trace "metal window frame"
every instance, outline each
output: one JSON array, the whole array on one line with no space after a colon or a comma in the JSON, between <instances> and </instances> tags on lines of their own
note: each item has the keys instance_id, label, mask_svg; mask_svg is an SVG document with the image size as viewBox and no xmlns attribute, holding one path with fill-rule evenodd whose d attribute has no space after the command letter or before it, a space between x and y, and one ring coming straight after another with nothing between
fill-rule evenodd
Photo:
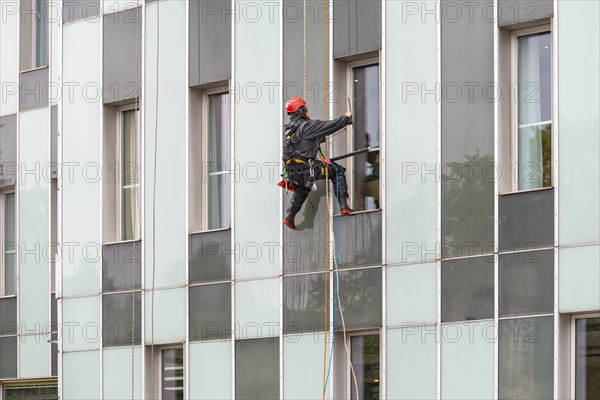
<instances>
[{"instance_id":1,"label":"metal window frame","mask_svg":"<svg viewBox=\"0 0 600 400\"><path fill-rule=\"evenodd\" d=\"M383 335L382 328L375 330L366 330L346 332L346 338L348 345L349 354L347 355L352 363L352 337L360 337L378 335L379 337L379 369L380 379L379 377L380 390L382 387L382 382L386 380L386 377L382 376L382 353L383 355L382 339ZM352 374L348 361L345 368L346 372L346 392L344 398L351 399L354 388L352 381ZM382 396L381 389L380 391L380 399ZM339 332L343 335L344 335L344 332Z\"/></svg>"},{"instance_id":2,"label":"metal window frame","mask_svg":"<svg viewBox=\"0 0 600 400\"><path fill-rule=\"evenodd\" d=\"M15 197L15 207L14 211L15 221L14 233L16 238L17 223L16 208L16 191L13 187L11 189L0 191L0 254L2 259L0 261L0 298L16 297L17 282L15 282L15 294L7 295L5 293L5 284L4 280L5 264L4 258L5 254L5 246L4 244L5 240L4 236L5 226L5 216L4 205L5 207L4 199L6 195L13 194Z\"/></svg>"},{"instance_id":3,"label":"metal window frame","mask_svg":"<svg viewBox=\"0 0 600 400\"><path fill-rule=\"evenodd\" d=\"M351 104L354 104L354 93L353 89L354 75L354 68L374 65L378 65L378 75L379 111L379 134L380 138L379 153L381 159L382 151L382 128L383 124L381 107L382 103L382 71L381 52L379 55L348 62L346 64L346 91L347 95L351 100ZM349 175L347 179L350 193L355 193L356 185L355 179L356 175L355 171L356 165L354 157L350 157L347 162L348 166ZM346 148L348 152L353 151L355 146L354 135L354 124L347 126L348 132L348 138ZM380 170L380 177L378 187L380 199L379 208L371 210L359 210L362 211L375 211L382 210L381 198L383 193L382 188L381 168ZM352 195L348 200L352 208L356 208ZM353 108L352 112L354 116L355 111Z\"/></svg>"},{"instance_id":4,"label":"metal window frame","mask_svg":"<svg viewBox=\"0 0 600 400\"><path fill-rule=\"evenodd\" d=\"M581 319L596 318L600 318L600 312L591 312L593 313L577 314L571 316L570 327L571 332L569 345L570 349L570 360L569 360L571 368L570 369L570 398L575 400L576 390L576 383L577 373L576 369L577 363L577 351L576 328L576 324L577 320Z\"/></svg>"},{"instance_id":5,"label":"metal window frame","mask_svg":"<svg viewBox=\"0 0 600 400\"><path fill-rule=\"evenodd\" d=\"M511 59L510 63L511 89L511 104L510 111L511 115L510 122L510 147L511 155L510 159L511 171L510 193L525 191L549 189L548 187L520 190L519 184L518 127L518 114L519 110L518 97L519 83L518 68L518 38L531 35L548 32L551 36L551 80L553 81L555 74L554 61L555 57L553 52L554 40L554 32L551 24L544 24L542 25L515 30L511 32L510 43L510 51ZM557 116L554 111L554 95L555 91L554 84L552 82L550 95L552 112L551 113L551 157L553 161L553 151L557 144L554 140L555 122ZM552 188L556 186L557 172L551 169L551 178Z\"/></svg>"},{"instance_id":6,"label":"metal window frame","mask_svg":"<svg viewBox=\"0 0 600 400\"><path fill-rule=\"evenodd\" d=\"M141 141L141 105L130 104L115 108L116 140L116 166L119 170L114 173L118 178L116 183L115 204L115 234L116 242L137 241L141 239L141 180L142 176L141 169L141 152L142 148ZM136 132L136 161L135 159L136 168L137 184L134 185L136 193L135 202L140 204L136 206L136 215L134 216L136 223L134 237L126 240L122 235L123 199L122 195L124 179L122 171L123 145L122 114L127 111L135 110L138 114L136 118L137 129Z\"/></svg>"},{"instance_id":7,"label":"metal window frame","mask_svg":"<svg viewBox=\"0 0 600 400\"><path fill-rule=\"evenodd\" d=\"M186 346L183 342L182 344L177 344L160 346L156 346L154 353L154 364L156 367L155 372L155 376L150 378L155 380L155 384L154 386L156 399L162 399L163 379L163 359L162 355L164 350L175 350L182 349L182 362L181 366L183 370L182 382L183 386L183 398L185 399L188 392L187 390L186 383L187 378L186 363L187 357Z\"/></svg>"}]
</instances>

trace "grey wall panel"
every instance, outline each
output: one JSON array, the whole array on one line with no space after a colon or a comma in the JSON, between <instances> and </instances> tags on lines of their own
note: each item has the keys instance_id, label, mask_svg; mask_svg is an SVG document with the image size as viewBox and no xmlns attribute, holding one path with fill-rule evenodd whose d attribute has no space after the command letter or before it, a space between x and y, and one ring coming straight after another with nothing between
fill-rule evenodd
<instances>
[{"instance_id":1,"label":"grey wall panel","mask_svg":"<svg viewBox=\"0 0 600 400\"><path fill-rule=\"evenodd\" d=\"M142 62L141 58L142 40L141 42L142 32L141 11L139 7L103 16L104 31L103 36L103 104L136 98L140 95L141 69Z\"/></svg>"},{"instance_id":2,"label":"grey wall panel","mask_svg":"<svg viewBox=\"0 0 600 400\"><path fill-rule=\"evenodd\" d=\"M334 0L334 10L333 14L334 22L334 46L333 53L334 57L340 57L363 53L378 50L382 48L381 11L382 5L380 0Z\"/></svg>"},{"instance_id":3,"label":"grey wall panel","mask_svg":"<svg viewBox=\"0 0 600 400\"><path fill-rule=\"evenodd\" d=\"M325 286L324 281L324 274L309 274L307 275L293 276L285 277L283 281L283 304L284 302L283 317L284 331L290 334L323 331L324 318L323 318Z\"/></svg>"},{"instance_id":4,"label":"grey wall panel","mask_svg":"<svg viewBox=\"0 0 600 400\"><path fill-rule=\"evenodd\" d=\"M9 186L16 183L16 177L17 167L16 163L17 159L16 148L17 132L16 115L10 115L8 116L0 117L0 187Z\"/></svg>"},{"instance_id":5,"label":"grey wall panel","mask_svg":"<svg viewBox=\"0 0 600 400\"><path fill-rule=\"evenodd\" d=\"M3 357L0 357L0 379L11 378L17 378L17 336L9 336L7 337L0 337L0 353Z\"/></svg>"},{"instance_id":6,"label":"grey wall panel","mask_svg":"<svg viewBox=\"0 0 600 400\"><path fill-rule=\"evenodd\" d=\"M266 338L264 339L237 340L235 344L235 398L240 400L247 399L275 399L279 398L279 338Z\"/></svg>"},{"instance_id":7,"label":"grey wall panel","mask_svg":"<svg viewBox=\"0 0 600 400\"><path fill-rule=\"evenodd\" d=\"M226 11L232 9L231 0L191 0L189 4L190 10L189 17L190 21L189 42L189 82L190 86L225 80L231 78L231 13Z\"/></svg>"},{"instance_id":8,"label":"grey wall panel","mask_svg":"<svg viewBox=\"0 0 600 400\"><path fill-rule=\"evenodd\" d=\"M442 17L441 73L442 77L441 99L442 103L442 146L441 150L442 162L441 168L442 176L442 257L457 256L493 251L494 231L494 153L493 102L494 64L493 21L480 13L468 14L470 2L454 2L442 0L443 9L451 9L443 6L461 7L464 11L458 18ZM482 8L494 6L491 0L483 0L478 3Z\"/></svg>"},{"instance_id":9,"label":"grey wall panel","mask_svg":"<svg viewBox=\"0 0 600 400\"><path fill-rule=\"evenodd\" d=\"M351 270L339 272L339 291L345 323L347 329L380 327L382 323L382 268L365 269ZM337 320L340 321L339 306L336 301ZM339 322L336 325L336 330L343 330L343 325Z\"/></svg>"},{"instance_id":10,"label":"grey wall panel","mask_svg":"<svg viewBox=\"0 0 600 400\"><path fill-rule=\"evenodd\" d=\"M334 232L336 239L336 245L337 261L340 268L381 265L382 259L382 212L373 212L359 213L348 216L335 217L334 224Z\"/></svg>"},{"instance_id":11,"label":"grey wall panel","mask_svg":"<svg viewBox=\"0 0 600 400\"><path fill-rule=\"evenodd\" d=\"M554 190L542 190L504 195L499 197L499 241L498 245L499 251L533 249L554 244Z\"/></svg>"},{"instance_id":12,"label":"grey wall panel","mask_svg":"<svg viewBox=\"0 0 600 400\"><path fill-rule=\"evenodd\" d=\"M547 18L553 16L553 0L498 0L498 22L499 26L505 26Z\"/></svg>"},{"instance_id":13,"label":"grey wall panel","mask_svg":"<svg viewBox=\"0 0 600 400\"><path fill-rule=\"evenodd\" d=\"M101 12L101 7L100 0L63 0L62 11L63 24L75 21L99 16Z\"/></svg>"},{"instance_id":14,"label":"grey wall panel","mask_svg":"<svg viewBox=\"0 0 600 400\"><path fill-rule=\"evenodd\" d=\"M231 276L231 230L220 230L194 234L189 236L189 280L193 283L201 283L230 280Z\"/></svg>"},{"instance_id":15,"label":"grey wall panel","mask_svg":"<svg viewBox=\"0 0 600 400\"><path fill-rule=\"evenodd\" d=\"M0 298L0 335L17 335L17 302L16 297L12 296L13 297Z\"/></svg>"},{"instance_id":16,"label":"grey wall panel","mask_svg":"<svg viewBox=\"0 0 600 400\"><path fill-rule=\"evenodd\" d=\"M19 97L20 101L19 106L19 111L24 111L44 107L49 104L49 97L50 93L49 88L49 69L45 67L21 73L19 76Z\"/></svg>"}]
</instances>

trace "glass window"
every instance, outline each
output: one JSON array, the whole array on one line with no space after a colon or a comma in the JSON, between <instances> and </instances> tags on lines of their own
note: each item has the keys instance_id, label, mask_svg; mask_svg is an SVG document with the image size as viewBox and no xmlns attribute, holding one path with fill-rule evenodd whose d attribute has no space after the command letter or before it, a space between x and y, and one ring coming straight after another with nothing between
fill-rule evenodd
<instances>
[{"instance_id":1,"label":"glass window","mask_svg":"<svg viewBox=\"0 0 600 400\"><path fill-rule=\"evenodd\" d=\"M217 231L197 233L189 236L189 246L190 250L189 265L189 278L191 283L200 283L220 281L227 281L231 279L231 230L219 230Z\"/></svg>"},{"instance_id":2,"label":"glass window","mask_svg":"<svg viewBox=\"0 0 600 400\"><path fill-rule=\"evenodd\" d=\"M351 336L351 358L352 364L356 378L356 385L354 378L351 373L351 385L350 389L351 395L351 399L357 399L357 395L356 390L358 389L359 399L372 400L380 398L380 339L378 334L373 335L357 336Z\"/></svg>"},{"instance_id":3,"label":"glass window","mask_svg":"<svg viewBox=\"0 0 600 400\"><path fill-rule=\"evenodd\" d=\"M120 233L118 236L122 241L129 240L133 240L139 237L140 227L140 165L138 161L140 157L140 151L141 147L138 133L141 129L140 115L139 110L130 107L119 110L118 115L119 155L120 176L118 189L119 197L119 219Z\"/></svg>"},{"instance_id":4,"label":"glass window","mask_svg":"<svg viewBox=\"0 0 600 400\"><path fill-rule=\"evenodd\" d=\"M382 268L371 268L367 269L348 270L339 272L339 292L346 328L348 329L381 327L382 321ZM339 304L335 300L336 314L337 312L336 330L340 331L343 327L340 318Z\"/></svg>"},{"instance_id":5,"label":"glass window","mask_svg":"<svg viewBox=\"0 0 600 400\"><path fill-rule=\"evenodd\" d=\"M6 400L51 400L58 399L58 389L56 383L42 383L38 384L30 384L26 385L20 384L5 385L3 396L2 398Z\"/></svg>"},{"instance_id":6,"label":"glass window","mask_svg":"<svg viewBox=\"0 0 600 400\"><path fill-rule=\"evenodd\" d=\"M128 291L134 289L139 289L141 285L141 241L134 242L119 243L102 246L102 272L103 292ZM134 278L136 282L132 282Z\"/></svg>"},{"instance_id":7,"label":"glass window","mask_svg":"<svg viewBox=\"0 0 600 400\"><path fill-rule=\"evenodd\" d=\"M550 31L524 34L528 31L515 32L517 57L516 68L517 94L515 153L517 157L517 174L518 190L533 189L552 186L552 139L551 135L552 127L552 78L551 35Z\"/></svg>"},{"instance_id":8,"label":"glass window","mask_svg":"<svg viewBox=\"0 0 600 400\"><path fill-rule=\"evenodd\" d=\"M7 296L16 294L16 260L15 225L15 192L10 193L2 193L0 196L0 222L2 226L0 233L2 248L2 264L0 270L0 296Z\"/></svg>"},{"instance_id":9,"label":"glass window","mask_svg":"<svg viewBox=\"0 0 600 400\"><path fill-rule=\"evenodd\" d=\"M352 137L349 152L370 146L372 150L352 158L351 163L353 173L350 190L352 206L355 210L367 210L380 208L379 200L380 152L380 135L379 94L379 66L376 62L368 65L350 66L350 72L353 116Z\"/></svg>"},{"instance_id":10,"label":"glass window","mask_svg":"<svg viewBox=\"0 0 600 400\"><path fill-rule=\"evenodd\" d=\"M161 370L162 374L161 379L161 386L162 400L183 400L184 396L184 370L183 349L180 348L176 349L164 349L161 353Z\"/></svg>"},{"instance_id":11,"label":"glass window","mask_svg":"<svg viewBox=\"0 0 600 400\"><path fill-rule=\"evenodd\" d=\"M22 12L20 37L21 39L21 71L48 66L48 38L49 26L48 22L50 9L48 0L27 0L21 2L21 14Z\"/></svg>"},{"instance_id":12,"label":"glass window","mask_svg":"<svg viewBox=\"0 0 600 400\"><path fill-rule=\"evenodd\" d=\"M189 301L190 317L189 326L190 340L224 340L231 336L231 283L224 283L189 287Z\"/></svg>"},{"instance_id":13,"label":"glass window","mask_svg":"<svg viewBox=\"0 0 600 400\"><path fill-rule=\"evenodd\" d=\"M141 341L141 296L139 291L135 292L110 294L103 296L102 312L103 330L102 338L104 347L140 345Z\"/></svg>"},{"instance_id":14,"label":"glass window","mask_svg":"<svg viewBox=\"0 0 600 400\"><path fill-rule=\"evenodd\" d=\"M292 276L283 278L283 299L284 307L283 312L284 332L294 335L299 333L323 331L324 319L324 295L325 291L324 278L324 274L307 274L309 275Z\"/></svg>"},{"instance_id":15,"label":"glass window","mask_svg":"<svg viewBox=\"0 0 600 400\"><path fill-rule=\"evenodd\" d=\"M499 320L499 346L498 350L499 356L499 399L548 399L553 398L554 356L554 345L553 316L548 317Z\"/></svg>"},{"instance_id":16,"label":"glass window","mask_svg":"<svg viewBox=\"0 0 600 400\"><path fill-rule=\"evenodd\" d=\"M600 398L600 315L593 317L576 319L575 326L575 355L576 359L575 364L575 399L596 399Z\"/></svg>"},{"instance_id":17,"label":"glass window","mask_svg":"<svg viewBox=\"0 0 600 400\"><path fill-rule=\"evenodd\" d=\"M207 94L206 113L207 117L205 122L206 136L205 168L206 172L205 187L205 212L207 224L206 229L230 228L230 173L230 97L228 93Z\"/></svg>"}]
</instances>

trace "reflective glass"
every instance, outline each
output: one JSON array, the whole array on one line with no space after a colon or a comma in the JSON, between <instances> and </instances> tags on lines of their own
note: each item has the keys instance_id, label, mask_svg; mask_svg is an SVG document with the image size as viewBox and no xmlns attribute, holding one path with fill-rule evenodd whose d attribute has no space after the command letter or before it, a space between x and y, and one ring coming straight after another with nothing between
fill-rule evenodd
<instances>
[{"instance_id":1,"label":"reflective glass","mask_svg":"<svg viewBox=\"0 0 600 400\"><path fill-rule=\"evenodd\" d=\"M499 313L500 317L534 314L552 313L554 305L554 251L550 250L529 252L500 255L499 262Z\"/></svg>"},{"instance_id":2,"label":"reflective glass","mask_svg":"<svg viewBox=\"0 0 600 400\"><path fill-rule=\"evenodd\" d=\"M351 358L355 373L359 399L372 400L378 400L380 395L380 344L379 335L368 335L366 336L355 336L351 337ZM357 399L356 394L354 377L352 377L351 390L351 399Z\"/></svg>"},{"instance_id":3,"label":"reflective glass","mask_svg":"<svg viewBox=\"0 0 600 400\"><path fill-rule=\"evenodd\" d=\"M487 257L479 257L442 262L441 278L442 304L442 322L457 321L463 321L492 318L494 309L494 260Z\"/></svg>"},{"instance_id":4,"label":"reflective glass","mask_svg":"<svg viewBox=\"0 0 600 400\"><path fill-rule=\"evenodd\" d=\"M141 147L138 138L141 125L139 110L128 110L120 112L121 120L120 134L121 142L121 174L120 178L121 186L121 240L134 240L134 227L137 237L140 227L140 219L139 219L141 204L139 190L139 155Z\"/></svg>"},{"instance_id":5,"label":"reflective glass","mask_svg":"<svg viewBox=\"0 0 600 400\"><path fill-rule=\"evenodd\" d=\"M8 336L6 337L0 337L0 354L2 355L0 358L0 379L11 378L17 378L17 336Z\"/></svg>"},{"instance_id":6,"label":"reflective glass","mask_svg":"<svg viewBox=\"0 0 600 400\"><path fill-rule=\"evenodd\" d=\"M223 340L231 336L231 283L197 286L193 286L189 288L189 307L190 311L189 332L190 340Z\"/></svg>"},{"instance_id":7,"label":"reflective glass","mask_svg":"<svg viewBox=\"0 0 600 400\"><path fill-rule=\"evenodd\" d=\"M526 398L533 399L548 399L553 398L554 358L554 345L553 316L547 317L500 320L499 327L499 384L499 399L522 399Z\"/></svg>"},{"instance_id":8,"label":"reflective glass","mask_svg":"<svg viewBox=\"0 0 600 400\"><path fill-rule=\"evenodd\" d=\"M335 217L334 224L334 232L336 236L336 249L338 266L341 268L349 268L365 266L374 266L381 265L382 255L382 213L378 211L377 212L359 213L352 215Z\"/></svg>"},{"instance_id":9,"label":"reflective glass","mask_svg":"<svg viewBox=\"0 0 600 400\"><path fill-rule=\"evenodd\" d=\"M339 293L346 326L347 329L356 328L361 328L380 327L382 319L382 275L381 268L371 268L373 269L354 270L339 272L339 281L340 289ZM337 317L336 320L336 330L342 330L342 325L339 310L338 302L335 300Z\"/></svg>"},{"instance_id":10,"label":"reflective glass","mask_svg":"<svg viewBox=\"0 0 600 400\"><path fill-rule=\"evenodd\" d=\"M15 193L8 193L3 195L2 202L3 207L2 214L4 227L3 228L3 275L0 279L0 283L4 286L0 288L0 295L14 295L16 292L16 255L15 228Z\"/></svg>"},{"instance_id":11,"label":"reflective glass","mask_svg":"<svg viewBox=\"0 0 600 400\"><path fill-rule=\"evenodd\" d=\"M576 340L575 391L575 398L579 400L600 398L600 352L597 350L600 349L600 317L594 317L590 318L582 318L576 320Z\"/></svg>"},{"instance_id":12,"label":"reflective glass","mask_svg":"<svg viewBox=\"0 0 600 400\"><path fill-rule=\"evenodd\" d=\"M103 332L102 337L103 347L120 346L131 346L132 344L140 344L141 340L141 297L140 292L135 292L135 296L131 291L130 293L123 293L111 294L102 296L102 310ZM134 306L133 301L135 301L135 310L131 309ZM132 321L133 310L135 314Z\"/></svg>"},{"instance_id":13,"label":"reflective glass","mask_svg":"<svg viewBox=\"0 0 600 400\"><path fill-rule=\"evenodd\" d=\"M551 139L552 113L551 36L549 31L535 34L518 37L518 159L519 171L518 176L519 190L531 189L552 186L551 174L552 160Z\"/></svg>"},{"instance_id":14,"label":"reflective glass","mask_svg":"<svg viewBox=\"0 0 600 400\"><path fill-rule=\"evenodd\" d=\"M284 305L283 316L284 331L295 334L296 333L323 331L323 327L324 319L323 315L324 305L324 274L311 274L299 276L284 277L283 282L283 301Z\"/></svg>"},{"instance_id":15,"label":"reflective glass","mask_svg":"<svg viewBox=\"0 0 600 400\"><path fill-rule=\"evenodd\" d=\"M141 241L129 242L106 245L102 246L102 272L103 292L125 291L135 289L139 289L141 284Z\"/></svg>"},{"instance_id":16,"label":"reflective glass","mask_svg":"<svg viewBox=\"0 0 600 400\"><path fill-rule=\"evenodd\" d=\"M206 232L190 235L189 240L190 240L189 277L191 283L200 283L216 281L231 280L231 230L221 230L219 231Z\"/></svg>"},{"instance_id":17,"label":"reflective glass","mask_svg":"<svg viewBox=\"0 0 600 400\"><path fill-rule=\"evenodd\" d=\"M17 301L16 297L9 297L7 298L0 298L0 335L16 335L18 326L17 323Z\"/></svg>"},{"instance_id":18,"label":"reflective glass","mask_svg":"<svg viewBox=\"0 0 600 400\"><path fill-rule=\"evenodd\" d=\"M367 210L380 208L379 199L380 151L379 102L379 64L356 67L352 68L353 99L353 127L354 137L353 150L371 147L369 152L353 157L354 169L354 184L350 191L353 195L353 209L358 210Z\"/></svg>"},{"instance_id":19,"label":"reflective glass","mask_svg":"<svg viewBox=\"0 0 600 400\"><path fill-rule=\"evenodd\" d=\"M8 385L4 388L3 399L8 400L53 400L58 399L58 388L56 384L48 383L42 384L32 384Z\"/></svg>"},{"instance_id":20,"label":"reflective glass","mask_svg":"<svg viewBox=\"0 0 600 400\"><path fill-rule=\"evenodd\" d=\"M230 156L230 116L229 93L208 95L208 151L207 158L208 184L207 197L208 229L230 228L230 205L231 201L229 172Z\"/></svg>"},{"instance_id":21,"label":"reflective glass","mask_svg":"<svg viewBox=\"0 0 600 400\"><path fill-rule=\"evenodd\" d=\"M162 359L161 363L162 367L162 400L183 400L184 396L184 370L183 349L167 349L162 351Z\"/></svg>"}]
</instances>

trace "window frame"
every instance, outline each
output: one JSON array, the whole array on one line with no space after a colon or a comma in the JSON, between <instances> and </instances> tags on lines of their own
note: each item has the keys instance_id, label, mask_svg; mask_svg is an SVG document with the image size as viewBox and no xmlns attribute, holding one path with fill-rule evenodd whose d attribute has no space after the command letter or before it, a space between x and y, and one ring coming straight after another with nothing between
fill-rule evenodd
<instances>
[{"instance_id":1,"label":"window frame","mask_svg":"<svg viewBox=\"0 0 600 400\"><path fill-rule=\"evenodd\" d=\"M349 354L345 355L350 358L350 361L354 367L354 363L352 361L352 337L358 337L371 336L375 335L379 336L379 374L380 394L380 400L381 398L381 389L382 387L381 382L382 360L382 329L376 330L356 331L346 332L346 338L348 345ZM352 372L350 367L350 363L346 363L346 396L343 398L351 399L355 388L352 382ZM344 333L342 331L342 336Z\"/></svg>"},{"instance_id":2,"label":"window frame","mask_svg":"<svg viewBox=\"0 0 600 400\"><path fill-rule=\"evenodd\" d=\"M45 58L42 63L37 56L38 46L42 44L37 41L38 27L36 20L38 13L37 0L21 0L25 8L25 13L30 15L30 18L21 19L21 29L26 29L30 40L24 43L28 46L27 53L26 65L20 67L20 72L28 72L49 67L50 49L50 44L49 40L50 32L50 28L48 10L50 6L48 0L42 0L44 9L40 11L42 22L41 26L45 31L46 40L44 44L45 48ZM23 13L23 7L19 9Z\"/></svg>"},{"instance_id":3,"label":"window frame","mask_svg":"<svg viewBox=\"0 0 600 400\"><path fill-rule=\"evenodd\" d=\"M4 236L5 226L4 197L10 194L14 195L14 209L13 209L15 224L14 228L15 242L17 235L17 196L15 188L0 191L0 252L2 259L0 262L0 298L5 298L16 297L18 288L17 282L18 264L18 258L15 259L15 294L5 294L5 280L4 282L5 264L4 258L5 256L5 246L4 244L5 240ZM16 254L17 250L13 250L12 254Z\"/></svg>"},{"instance_id":4,"label":"window frame","mask_svg":"<svg viewBox=\"0 0 600 400\"><path fill-rule=\"evenodd\" d=\"M600 312L590 312L592 313L575 314L571 316L570 327L570 342L569 346L570 350L570 377L569 381L570 385L570 398L575 400L576 396L577 362L577 345L576 324L578 319L596 318L600 318Z\"/></svg>"},{"instance_id":5,"label":"window frame","mask_svg":"<svg viewBox=\"0 0 600 400\"><path fill-rule=\"evenodd\" d=\"M141 151L141 113L139 104L133 103L116 108L115 122L116 126L116 139L115 143L116 161L118 172L116 170L115 207L115 237L117 242L137 241L141 239L141 178L142 174ZM135 231L133 237L127 239L123 237L123 227L122 223L123 217L123 191L124 187L123 164L123 142L122 119L123 112L135 110L136 114L136 130L135 135L136 145L135 162L136 170L135 170L137 182L134 186L136 208L135 223L136 221Z\"/></svg>"},{"instance_id":6,"label":"window frame","mask_svg":"<svg viewBox=\"0 0 600 400\"><path fill-rule=\"evenodd\" d=\"M229 204L225 205L227 207L228 221L227 226L222 226L214 228L209 228L209 183L208 174L209 172L207 167L209 158L209 128L210 124L209 99L211 95L229 95L229 108L228 112L229 120L229 139L228 162L232 168L232 161L231 118L231 94L228 87L219 86L202 90L201 121L201 138L200 142L201 146L201 154L202 175L200 183L201 191L201 232L231 229L232 203L231 193L232 194L231 180L228 185L229 199ZM215 171L224 174L228 174L233 176L233 169L228 171Z\"/></svg>"},{"instance_id":7,"label":"window frame","mask_svg":"<svg viewBox=\"0 0 600 400\"><path fill-rule=\"evenodd\" d=\"M172 345L155 346L154 356L154 360L151 359L155 366L155 372L156 376L154 376L155 382L154 388L155 392L154 394L156 399L161 400L163 399L162 393L163 389L163 359L162 355L164 350L176 350L181 349L183 357L182 365L183 371L183 398L186 399L187 392L186 387L187 378L186 358L187 360L186 347L184 344L170 344ZM151 346L148 346L146 354L150 357ZM147 367L151 367L149 362ZM150 395L150 392L145 394ZM152 389L149 384L150 390Z\"/></svg>"},{"instance_id":8,"label":"window frame","mask_svg":"<svg viewBox=\"0 0 600 400\"><path fill-rule=\"evenodd\" d=\"M354 68L374 65L378 65L378 78L379 110L378 114L379 126L379 145L377 149L381 159L382 151L382 139L381 135L382 131L382 114L381 110L382 100L382 90L381 61L379 56L371 56L369 57L347 62L345 68L345 77L346 93L351 102L354 107L354 92L353 88L354 78ZM348 173L347 177L349 196L348 200L351 208L356 209L354 202L354 193L356 193L356 166L355 157L350 157L347 162L347 169ZM348 137L345 148L345 152L350 152L355 150L355 131L354 124L347 126L348 132ZM382 189L381 168L378 185L379 199L380 203L378 208L363 210L358 210L355 212L374 212L382 210L381 203ZM355 109L350 110L354 118Z\"/></svg>"},{"instance_id":9,"label":"window frame","mask_svg":"<svg viewBox=\"0 0 600 400\"><path fill-rule=\"evenodd\" d=\"M544 23L544 24L536 26L514 30L510 32L510 55L511 59L510 66L511 88L510 125L510 186L509 191L505 194L520 192L553 189L556 185L556 175L554 159L554 151L556 144L554 140L555 118L556 118L554 110L555 100L555 85L554 81L555 73L553 45L554 45L554 34L551 23ZM551 159L551 186L528 189L519 189L519 148L518 144L519 138L518 118L519 106L519 82L518 69L519 65L518 52L518 38L546 32L550 33L551 75L550 95L551 103L551 117L550 121L551 127L550 133L551 147L550 155Z\"/></svg>"}]
</instances>

